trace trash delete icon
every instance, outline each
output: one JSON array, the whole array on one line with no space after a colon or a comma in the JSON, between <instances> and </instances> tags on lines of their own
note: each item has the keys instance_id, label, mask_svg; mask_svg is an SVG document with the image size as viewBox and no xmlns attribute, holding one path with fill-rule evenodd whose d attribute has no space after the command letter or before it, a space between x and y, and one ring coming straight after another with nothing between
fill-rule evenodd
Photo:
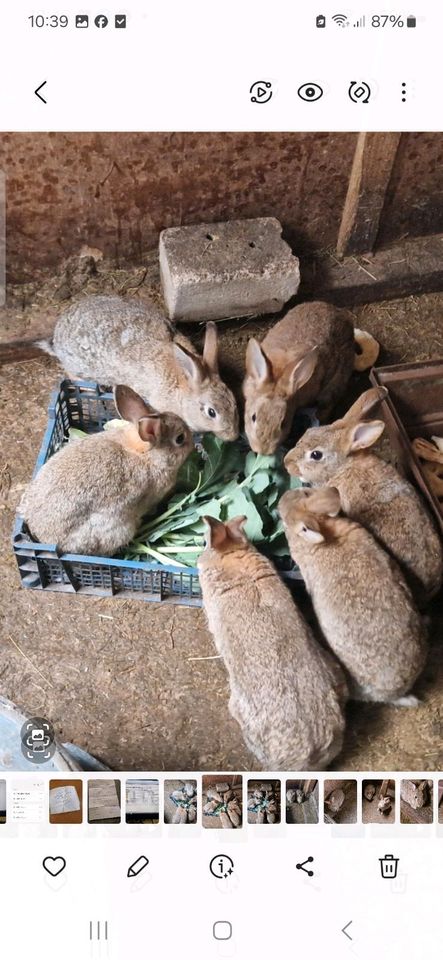
<instances>
[{"instance_id":1,"label":"trash delete icon","mask_svg":"<svg viewBox=\"0 0 443 960\"><path fill-rule=\"evenodd\" d=\"M397 871L399 860L399 858L396 858L392 855L385 855L385 858L379 858L381 869L381 874L384 879L395 879L397 876Z\"/></svg>"}]
</instances>

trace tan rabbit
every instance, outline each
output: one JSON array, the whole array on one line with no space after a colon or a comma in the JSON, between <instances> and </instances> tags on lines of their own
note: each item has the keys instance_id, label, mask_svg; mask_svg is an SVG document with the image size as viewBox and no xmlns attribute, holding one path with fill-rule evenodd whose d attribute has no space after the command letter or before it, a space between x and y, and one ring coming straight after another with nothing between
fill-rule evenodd
<instances>
[{"instance_id":1,"label":"tan rabbit","mask_svg":"<svg viewBox=\"0 0 443 960\"><path fill-rule=\"evenodd\" d=\"M33 536L41 542L55 544L61 552L110 556L132 539L144 514L154 508L175 485L178 470L193 447L192 435L183 422L175 415L155 413L131 388L120 385L115 388L115 403L120 416L129 422L123 427L88 436L84 439L70 442L62 448L43 465L24 493L19 509Z\"/></svg>"},{"instance_id":2,"label":"tan rabbit","mask_svg":"<svg viewBox=\"0 0 443 960\"><path fill-rule=\"evenodd\" d=\"M416 699L406 697L424 667L427 648L424 626L398 566L365 528L350 519L338 516L341 508L339 491L331 486L315 490L288 490L280 500L279 509L292 556L300 568L324 637L350 677L350 692L354 699L389 702L399 705L416 705Z\"/></svg>"},{"instance_id":3,"label":"tan rabbit","mask_svg":"<svg viewBox=\"0 0 443 960\"><path fill-rule=\"evenodd\" d=\"M386 393L386 388L377 387L366 391L349 410L346 416L330 425L309 429L285 458L285 465L290 475L299 476L315 487L329 483L339 490L342 507L346 515L364 525L392 555L400 564L417 601L421 605L440 588L443 570L443 551L441 542L425 505L412 485L400 475L394 467L369 450L382 434L386 424L380 420L366 421L365 418Z\"/></svg>"},{"instance_id":4,"label":"tan rabbit","mask_svg":"<svg viewBox=\"0 0 443 960\"><path fill-rule=\"evenodd\" d=\"M204 606L218 652L223 656L229 676L231 692L229 710L241 727L245 742L265 770L299 770L324 769L341 750L345 723L343 713L347 692L343 674L338 664L317 642L272 564L249 543L242 529L246 518L238 517L225 524L211 517L205 517L208 530L206 547L198 561Z\"/></svg>"},{"instance_id":5,"label":"tan rabbit","mask_svg":"<svg viewBox=\"0 0 443 960\"><path fill-rule=\"evenodd\" d=\"M272 454L288 435L297 408L317 403L319 420L327 420L335 404L345 390L353 369L363 369L375 362L379 346L372 337L354 329L352 318L348 312L324 302L303 303L289 311L285 317L272 327L260 345L254 338L249 341L246 354L246 375L243 385L245 400L245 430L252 449L260 454ZM355 350L356 341L363 346L363 353L357 357Z\"/></svg>"},{"instance_id":6,"label":"tan rabbit","mask_svg":"<svg viewBox=\"0 0 443 960\"><path fill-rule=\"evenodd\" d=\"M38 341L41 348L57 357L70 376L95 380L101 384L125 383L142 396L159 412L169 412L180 416L192 430L204 432L212 432L225 440L234 440L238 435L238 412L234 396L218 374L218 337L216 323L207 323L203 357L198 355L189 340L176 332L170 323L153 303L125 299L115 296L90 296L70 307L59 319L56 325L52 342Z\"/></svg>"}]
</instances>

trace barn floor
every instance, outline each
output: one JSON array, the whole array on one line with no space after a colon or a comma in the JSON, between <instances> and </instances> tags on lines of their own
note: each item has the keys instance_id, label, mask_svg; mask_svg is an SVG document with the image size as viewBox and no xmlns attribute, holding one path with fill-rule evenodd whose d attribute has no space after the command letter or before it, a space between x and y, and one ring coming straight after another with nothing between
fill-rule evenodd
<instances>
[{"instance_id":1,"label":"barn floor","mask_svg":"<svg viewBox=\"0 0 443 960\"><path fill-rule=\"evenodd\" d=\"M1 506L0 511L2 566L0 673L0 692L30 714L47 716L53 721L59 740L76 742L116 770L254 770L255 763L243 744L240 729L228 712L228 684L222 660L213 658L216 652L202 610L107 599L94 599L21 590L10 542L15 508L31 475L44 430L49 395L61 374L55 361L45 358L3 366L1 376L2 465L0 469ZM353 704L349 709L346 743L334 767L343 770L435 770L443 766L443 646L441 642L443 611L441 602L431 610L431 651L427 668L416 690L422 702L414 711L385 706ZM382 363L421 359L443 355L443 293L364 306L355 310L356 325L370 331L383 343ZM239 370L249 333L262 330L264 323L237 324L220 324L224 359L234 373Z\"/></svg>"}]
</instances>

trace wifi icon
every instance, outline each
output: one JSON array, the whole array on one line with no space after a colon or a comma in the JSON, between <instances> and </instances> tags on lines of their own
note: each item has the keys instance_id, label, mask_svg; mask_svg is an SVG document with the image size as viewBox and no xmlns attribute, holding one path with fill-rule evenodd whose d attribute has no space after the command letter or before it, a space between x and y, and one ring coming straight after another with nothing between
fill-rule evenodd
<instances>
[{"instance_id":1,"label":"wifi icon","mask_svg":"<svg viewBox=\"0 0 443 960\"><path fill-rule=\"evenodd\" d=\"M337 14L332 16L332 20L340 26L342 27L350 25L347 16L342 14Z\"/></svg>"}]
</instances>

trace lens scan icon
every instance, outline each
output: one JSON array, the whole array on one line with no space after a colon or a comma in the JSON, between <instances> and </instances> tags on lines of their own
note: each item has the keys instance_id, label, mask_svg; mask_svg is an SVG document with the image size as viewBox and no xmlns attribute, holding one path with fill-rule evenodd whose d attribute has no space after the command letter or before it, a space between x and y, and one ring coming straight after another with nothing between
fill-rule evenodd
<instances>
[{"instance_id":1,"label":"lens scan icon","mask_svg":"<svg viewBox=\"0 0 443 960\"><path fill-rule=\"evenodd\" d=\"M268 81L255 81L250 88L250 96L251 102L260 104L269 102L273 95L272 84Z\"/></svg>"},{"instance_id":2,"label":"lens scan icon","mask_svg":"<svg viewBox=\"0 0 443 960\"><path fill-rule=\"evenodd\" d=\"M368 103L372 92L370 86L365 82L360 82L352 81L349 88L348 94L352 102L357 103Z\"/></svg>"},{"instance_id":3,"label":"lens scan icon","mask_svg":"<svg viewBox=\"0 0 443 960\"><path fill-rule=\"evenodd\" d=\"M25 758L32 763L39 765L45 763L53 757L56 749L54 730L51 723L45 718L39 717L33 717L26 721L21 728L21 746L22 752Z\"/></svg>"},{"instance_id":4,"label":"lens scan icon","mask_svg":"<svg viewBox=\"0 0 443 960\"><path fill-rule=\"evenodd\" d=\"M309 102L313 102L318 100L322 97L324 93L323 88L319 84L311 83L304 83L298 90L298 96L305 101Z\"/></svg>"}]
</instances>

